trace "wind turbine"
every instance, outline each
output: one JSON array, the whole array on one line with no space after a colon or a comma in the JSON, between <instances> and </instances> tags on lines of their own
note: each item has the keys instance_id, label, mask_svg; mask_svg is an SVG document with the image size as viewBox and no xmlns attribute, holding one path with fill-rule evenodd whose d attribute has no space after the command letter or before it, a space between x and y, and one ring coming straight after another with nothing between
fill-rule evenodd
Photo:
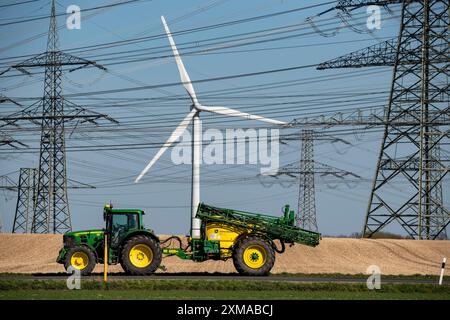
<instances>
[{"instance_id":1,"label":"wind turbine","mask_svg":"<svg viewBox=\"0 0 450 320\"><path fill-rule=\"evenodd\" d=\"M256 120L272 124L281 125L287 124L281 121L271 119L260 116L247 113L225 107L217 106L206 106L199 103L193 86L190 78L185 68L178 51L171 33L165 20L164 16L160 16L162 21L176 61L182 83L190 97L192 101L191 111L188 114L181 122L157 153L135 180L136 184L142 178L163 154L184 132L190 123L193 122L192 149L192 176L191 199L191 213L192 217L191 224L191 235L192 239L200 239L200 233L201 221L195 217L200 200L200 169L201 147L202 140L201 131L201 125L200 112L209 112L217 114L242 118L249 120Z\"/></svg>"}]
</instances>

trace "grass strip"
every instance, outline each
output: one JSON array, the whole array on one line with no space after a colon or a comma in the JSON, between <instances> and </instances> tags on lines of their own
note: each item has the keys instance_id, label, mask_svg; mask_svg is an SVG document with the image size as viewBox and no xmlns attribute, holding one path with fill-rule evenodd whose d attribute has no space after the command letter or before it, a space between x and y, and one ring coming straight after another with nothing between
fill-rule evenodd
<instances>
[{"instance_id":1,"label":"grass strip","mask_svg":"<svg viewBox=\"0 0 450 320\"><path fill-rule=\"evenodd\" d=\"M96 290L32 290L0 291L0 300L10 299L15 300L100 300L108 299L109 300L141 300L145 299L184 300L212 300L216 299L225 300L246 300L250 299L255 300L325 300L418 300L450 300L450 295L445 293L425 293L409 292L407 293L371 291L367 290L359 292L331 291L258 291L240 290L236 291L188 290Z\"/></svg>"},{"instance_id":2,"label":"grass strip","mask_svg":"<svg viewBox=\"0 0 450 320\"><path fill-rule=\"evenodd\" d=\"M289 273L284 272L280 273L273 273L268 276L268 278L273 277L281 277L316 278L321 279L321 278L344 279L367 279L368 275L363 273L357 274L326 273L315 274L295 273ZM220 276L225 280L229 277L236 277L239 273L222 273L216 272L212 273L204 272L195 272L191 273L158 273L156 277L164 279L164 276ZM22 278L45 277L59 276L63 277L68 275L65 273L36 273L32 274L16 273L0 273L0 279L15 278ZM386 275L382 274L382 279L393 280L436 280L437 283L438 275L425 275L421 274L407 275ZM124 273L114 273L109 275L113 280L115 276L130 276ZM450 282L450 275L444 275L443 280L446 282ZM103 273L94 273L93 276L103 276Z\"/></svg>"},{"instance_id":3,"label":"grass strip","mask_svg":"<svg viewBox=\"0 0 450 320\"><path fill-rule=\"evenodd\" d=\"M106 283L98 280L87 279L81 281L81 289L86 290L159 290L163 291L168 290L214 291L288 291L305 292L324 291L331 292L335 291L344 292L356 292L369 291L364 283L302 283L263 281L219 280L118 280ZM35 290L67 290L66 280L0 280L0 291ZM401 293L431 293L448 294L450 297L450 286L446 285L440 286L432 284L382 284L380 290L375 290L378 292Z\"/></svg>"}]
</instances>

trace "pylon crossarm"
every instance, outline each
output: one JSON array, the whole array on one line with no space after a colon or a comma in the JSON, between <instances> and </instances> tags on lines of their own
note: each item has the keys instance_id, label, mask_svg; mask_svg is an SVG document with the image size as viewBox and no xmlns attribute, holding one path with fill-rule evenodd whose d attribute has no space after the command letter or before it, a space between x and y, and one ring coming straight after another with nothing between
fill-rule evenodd
<instances>
[{"instance_id":1,"label":"pylon crossarm","mask_svg":"<svg viewBox=\"0 0 450 320\"><path fill-rule=\"evenodd\" d=\"M2 175L1 177L0 175L0 189L10 191L16 191L18 187L10 177L6 175Z\"/></svg>"},{"instance_id":2,"label":"pylon crossarm","mask_svg":"<svg viewBox=\"0 0 450 320\"><path fill-rule=\"evenodd\" d=\"M9 102L15 104L17 106L22 106L21 104L10 98L5 96L2 94L0 94L0 104L2 103Z\"/></svg>"},{"instance_id":3,"label":"pylon crossarm","mask_svg":"<svg viewBox=\"0 0 450 320\"><path fill-rule=\"evenodd\" d=\"M28 147L28 145L17 140L6 134L2 132L0 132L0 146L2 146L6 145L11 147L15 149L17 149L21 146L22 147Z\"/></svg>"},{"instance_id":4,"label":"pylon crossarm","mask_svg":"<svg viewBox=\"0 0 450 320\"><path fill-rule=\"evenodd\" d=\"M335 7L336 9L341 10L351 10L362 7L367 6L374 5L385 6L393 4L399 4L403 3L403 0L340 0ZM417 0L411 0L411 2L415 1L419 1Z\"/></svg>"},{"instance_id":5,"label":"pylon crossarm","mask_svg":"<svg viewBox=\"0 0 450 320\"><path fill-rule=\"evenodd\" d=\"M69 69L69 73L88 66L93 66L99 69L106 71L106 67L94 61L89 60L74 56L65 52L61 51L51 51L49 52L44 52L15 65L11 67L26 74L30 75L31 73L25 69L29 68L44 67L63 66L78 66L72 69ZM10 68L1 73L0 75L8 71Z\"/></svg>"},{"instance_id":6,"label":"pylon crossarm","mask_svg":"<svg viewBox=\"0 0 450 320\"><path fill-rule=\"evenodd\" d=\"M119 121L113 118L106 114L99 113L95 111L89 110L85 108L74 103L64 99L65 105L67 106L65 114L68 118L72 118L74 119L79 118L81 123L89 121L96 123L92 121L102 119L106 120L112 123L119 124Z\"/></svg>"}]
</instances>

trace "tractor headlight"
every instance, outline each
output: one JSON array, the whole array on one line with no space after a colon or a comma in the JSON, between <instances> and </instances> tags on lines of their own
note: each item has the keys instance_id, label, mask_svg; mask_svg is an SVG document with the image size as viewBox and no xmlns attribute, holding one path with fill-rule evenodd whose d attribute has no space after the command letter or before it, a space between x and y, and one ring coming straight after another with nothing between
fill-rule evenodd
<instances>
[{"instance_id":1,"label":"tractor headlight","mask_svg":"<svg viewBox=\"0 0 450 320\"><path fill-rule=\"evenodd\" d=\"M64 235L63 238L64 246L67 247L71 247L75 245L74 237L72 236L68 236Z\"/></svg>"}]
</instances>

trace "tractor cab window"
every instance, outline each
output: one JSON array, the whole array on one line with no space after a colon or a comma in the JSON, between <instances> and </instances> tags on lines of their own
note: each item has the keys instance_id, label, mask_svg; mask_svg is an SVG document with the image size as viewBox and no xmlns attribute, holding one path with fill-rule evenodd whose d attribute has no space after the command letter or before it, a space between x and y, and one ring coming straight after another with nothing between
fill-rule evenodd
<instances>
[{"instance_id":1,"label":"tractor cab window","mask_svg":"<svg viewBox=\"0 0 450 320\"><path fill-rule=\"evenodd\" d=\"M124 214L116 213L111 215L111 226L112 242L113 244L120 243L121 239L128 230L138 228L138 214Z\"/></svg>"},{"instance_id":2,"label":"tractor cab window","mask_svg":"<svg viewBox=\"0 0 450 320\"><path fill-rule=\"evenodd\" d=\"M112 228L120 228L133 229L138 227L138 215L136 214L116 214L116 213L112 215Z\"/></svg>"},{"instance_id":3,"label":"tractor cab window","mask_svg":"<svg viewBox=\"0 0 450 320\"><path fill-rule=\"evenodd\" d=\"M138 215L136 214L129 214L128 217L128 226L130 229L134 229L138 228Z\"/></svg>"}]
</instances>

